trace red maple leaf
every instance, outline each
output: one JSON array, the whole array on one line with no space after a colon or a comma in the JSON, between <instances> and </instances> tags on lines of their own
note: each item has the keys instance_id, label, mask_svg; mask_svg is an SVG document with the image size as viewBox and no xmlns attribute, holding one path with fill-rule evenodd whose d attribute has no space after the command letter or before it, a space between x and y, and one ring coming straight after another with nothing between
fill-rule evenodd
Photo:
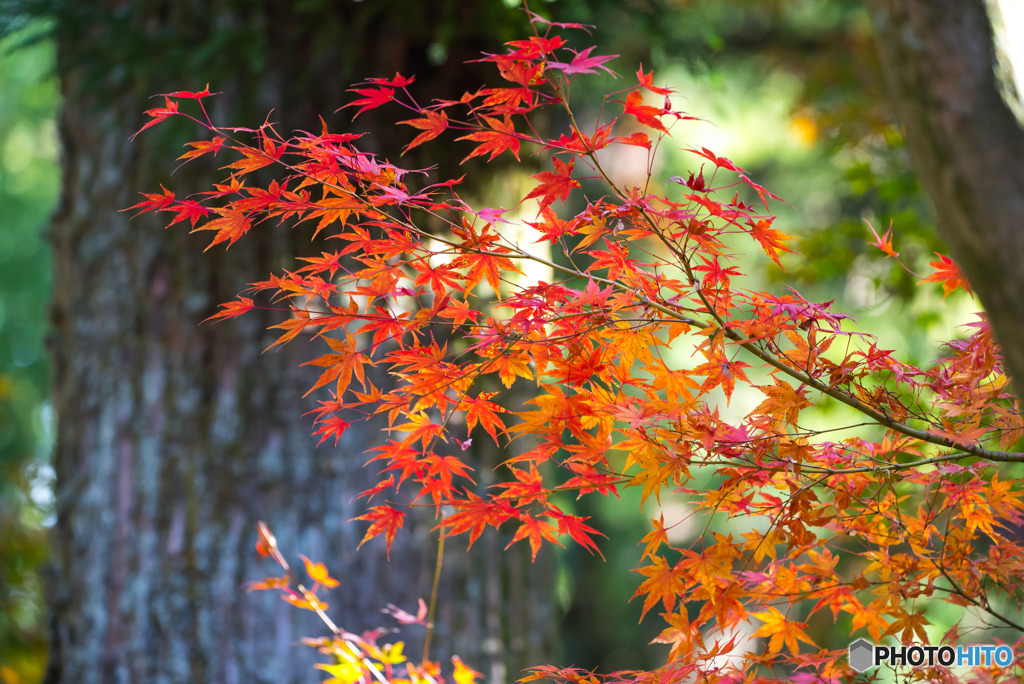
<instances>
[{"instance_id":1,"label":"red maple leaf","mask_svg":"<svg viewBox=\"0 0 1024 684\"><path fill-rule=\"evenodd\" d=\"M936 269L937 271L919 282L938 282L942 284L944 293L944 298L958 288L962 288L969 294L973 294L971 287L956 263L950 258L938 253L935 254L939 257L939 261L929 261L929 265Z\"/></svg>"},{"instance_id":2,"label":"red maple leaf","mask_svg":"<svg viewBox=\"0 0 1024 684\"><path fill-rule=\"evenodd\" d=\"M152 119L146 123L134 134L129 138L132 140L143 131L178 113L178 103L165 96L165 106L147 110L143 113Z\"/></svg>"},{"instance_id":3,"label":"red maple leaf","mask_svg":"<svg viewBox=\"0 0 1024 684\"><path fill-rule=\"evenodd\" d=\"M497 392L485 392L474 398L465 398L459 408L466 411L466 427L470 431L479 423L497 444L497 431L504 432L505 426L497 413L508 413L507 409L489 400L497 394Z\"/></svg>"},{"instance_id":4,"label":"red maple leaf","mask_svg":"<svg viewBox=\"0 0 1024 684\"><path fill-rule=\"evenodd\" d=\"M514 517L514 510L507 501L485 501L479 496L468 490L466 494L467 499L453 504L459 512L447 516L438 526L442 528L447 528L444 533L446 537L460 534L465 532L469 532L469 546L471 547L488 525L498 528L505 522Z\"/></svg>"},{"instance_id":5,"label":"red maple leaf","mask_svg":"<svg viewBox=\"0 0 1024 684\"><path fill-rule=\"evenodd\" d=\"M140 209L134 216L151 211L161 211L165 210L175 202L175 193L161 185L162 193L140 193L147 199L122 210L123 211L129 211L135 209Z\"/></svg>"},{"instance_id":6,"label":"red maple leaf","mask_svg":"<svg viewBox=\"0 0 1024 684\"><path fill-rule=\"evenodd\" d=\"M523 199L531 199L537 197L541 197L539 205L542 211L549 206L557 199L565 201L573 189L581 187L579 181L572 178L575 158L570 159L568 163L562 161L554 156L552 160L555 169L553 172L549 171L541 172L531 176L541 182Z\"/></svg>"},{"instance_id":7,"label":"red maple leaf","mask_svg":"<svg viewBox=\"0 0 1024 684\"><path fill-rule=\"evenodd\" d=\"M640 90L634 90L627 95L627 99L624 105L624 114L628 114L634 116L640 123L661 131L667 133L667 130L657 117L665 113L665 110L652 106L643 104L643 97Z\"/></svg>"},{"instance_id":8,"label":"red maple leaf","mask_svg":"<svg viewBox=\"0 0 1024 684\"><path fill-rule=\"evenodd\" d=\"M460 267L469 267L465 282L465 291L469 291L485 278L495 294L500 292L500 280L502 272L518 272L517 268L509 258L499 253L485 252L466 254L454 263Z\"/></svg>"},{"instance_id":9,"label":"red maple leaf","mask_svg":"<svg viewBox=\"0 0 1024 684\"><path fill-rule=\"evenodd\" d=\"M187 143L187 146L195 148L181 155L178 159L190 160L211 152L216 156L222 147L226 139L220 136L218 136L209 141L200 141Z\"/></svg>"},{"instance_id":10,"label":"red maple leaf","mask_svg":"<svg viewBox=\"0 0 1024 684\"><path fill-rule=\"evenodd\" d=\"M167 226L173 225L186 219L190 221L192 227L194 228L199 219L204 218L211 212L210 208L205 206L194 200L184 200L186 201L178 202L163 210L172 212L176 214L174 218Z\"/></svg>"},{"instance_id":11,"label":"red maple leaf","mask_svg":"<svg viewBox=\"0 0 1024 684\"><path fill-rule=\"evenodd\" d=\"M617 137L612 140L618 143L642 147L649 150L651 149L651 142L647 134L641 131L637 131L632 133L629 137Z\"/></svg>"},{"instance_id":12,"label":"red maple leaf","mask_svg":"<svg viewBox=\"0 0 1024 684\"><path fill-rule=\"evenodd\" d=\"M211 93L209 89L209 83L202 91L178 91L171 93L161 94L165 97L169 97L187 99L202 99L214 95L221 94L219 93Z\"/></svg>"},{"instance_id":13,"label":"red maple leaf","mask_svg":"<svg viewBox=\"0 0 1024 684\"><path fill-rule=\"evenodd\" d=\"M357 88L349 90L364 97L347 104L342 107L343 108L362 105L353 116L353 120L365 111L376 108L394 99L395 93L394 89L389 87L379 87L375 88L361 89Z\"/></svg>"},{"instance_id":14,"label":"red maple leaf","mask_svg":"<svg viewBox=\"0 0 1024 684\"><path fill-rule=\"evenodd\" d=\"M397 88L403 88L415 81L415 76L410 77L406 77L397 72L396 72L395 76L389 79L375 77L367 79L367 82L378 85L387 86Z\"/></svg>"},{"instance_id":15,"label":"red maple leaf","mask_svg":"<svg viewBox=\"0 0 1024 684\"><path fill-rule=\"evenodd\" d=\"M585 523L590 518L566 514L554 507L549 507L547 513L558 522L558 534L568 534L572 539L585 548L592 554L596 553L604 559L603 555L591 536L595 534L604 537L605 535Z\"/></svg>"},{"instance_id":16,"label":"red maple leaf","mask_svg":"<svg viewBox=\"0 0 1024 684\"><path fill-rule=\"evenodd\" d=\"M742 174L743 170L737 167L728 159L724 157L719 157L707 148L702 148L700 151L693 148L687 150L709 160L717 166L723 168Z\"/></svg>"},{"instance_id":17,"label":"red maple leaf","mask_svg":"<svg viewBox=\"0 0 1024 684\"><path fill-rule=\"evenodd\" d=\"M480 131L456 139L477 141L482 143L471 153L464 158L461 163L465 163L468 159L485 154L490 153L488 161L492 160L499 154L507 150L511 151L518 162L519 156L520 140L509 117L506 116L504 122L491 117L483 117L491 129Z\"/></svg>"},{"instance_id":18,"label":"red maple leaf","mask_svg":"<svg viewBox=\"0 0 1024 684\"><path fill-rule=\"evenodd\" d=\"M344 433L351 424L340 417L335 415L331 415L321 420L317 421L317 428L313 436L321 435L321 439L318 442L318 446L324 441L332 437L335 439L335 445L337 445L338 440Z\"/></svg>"},{"instance_id":19,"label":"red maple leaf","mask_svg":"<svg viewBox=\"0 0 1024 684\"><path fill-rule=\"evenodd\" d=\"M492 486L505 490L500 494L500 498L512 500L517 507L521 507L533 502L543 502L547 499L548 491L544 488L542 475L532 463L529 470L516 467L510 469L516 480L515 482L506 482L498 483Z\"/></svg>"},{"instance_id":20,"label":"red maple leaf","mask_svg":"<svg viewBox=\"0 0 1024 684\"><path fill-rule=\"evenodd\" d=\"M641 64L637 72L638 79L641 86L646 89L657 94L668 95L674 92L669 88L657 87L653 85L653 71L645 75Z\"/></svg>"},{"instance_id":21,"label":"red maple leaf","mask_svg":"<svg viewBox=\"0 0 1024 684\"><path fill-rule=\"evenodd\" d=\"M507 42L506 45L516 48L515 57L523 59L536 59L545 54L551 53L565 45L565 39L557 35L549 37L534 36L524 40L515 40Z\"/></svg>"}]
</instances>

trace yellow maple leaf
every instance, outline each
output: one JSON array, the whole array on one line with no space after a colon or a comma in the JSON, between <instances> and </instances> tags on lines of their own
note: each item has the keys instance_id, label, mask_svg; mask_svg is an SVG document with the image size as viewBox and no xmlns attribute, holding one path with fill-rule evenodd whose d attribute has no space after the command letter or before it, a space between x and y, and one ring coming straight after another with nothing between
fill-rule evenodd
<instances>
[{"instance_id":1,"label":"yellow maple leaf","mask_svg":"<svg viewBox=\"0 0 1024 684\"><path fill-rule=\"evenodd\" d=\"M769 654L774 655L780 653L784 645L795 656L799 651L798 641L802 641L816 647L816 645L803 630L805 623L800 623L790 620L774 607L769 607L766 612L752 613L751 616L761 620L764 624L752 635L770 637L768 647Z\"/></svg>"}]
</instances>

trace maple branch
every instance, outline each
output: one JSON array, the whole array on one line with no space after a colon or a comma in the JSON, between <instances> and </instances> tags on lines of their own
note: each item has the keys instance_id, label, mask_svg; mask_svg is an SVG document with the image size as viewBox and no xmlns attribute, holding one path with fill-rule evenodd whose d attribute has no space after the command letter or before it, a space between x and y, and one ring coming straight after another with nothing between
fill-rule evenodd
<instances>
[{"instance_id":1,"label":"maple branch","mask_svg":"<svg viewBox=\"0 0 1024 684\"><path fill-rule=\"evenodd\" d=\"M739 342L743 339L732 328L723 328L724 335L737 342L745 349L770 365L811 387L870 417L880 425L910 437L939 446L959 450L965 453L955 458L972 456L995 462L1024 462L1024 453L1014 452L992 451L977 445L960 443L951 439L909 426L882 413L844 392L835 389L801 371L786 365L772 355L762 350L751 342Z\"/></svg>"},{"instance_id":2,"label":"maple branch","mask_svg":"<svg viewBox=\"0 0 1024 684\"><path fill-rule=\"evenodd\" d=\"M709 314L715 319L717 326L725 336L758 358L793 378L855 409L885 427L910 437L939 446L961 450L972 456L995 462L1024 462L1024 453L1016 452L992 451L976 445L967 444L912 427L894 419L846 393L836 389L812 377L807 373L783 363L774 355L762 349L736 332L722 317L707 298L685 255L658 230L655 222L644 208L641 212L653 232L677 256L694 290ZM641 293L635 293L642 302L678 320L703 329L711 326L680 314L649 299ZM609 186L622 198L617 188L609 180Z\"/></svg>"},{"instance_id":3,"label":"maple branch","mask_svg":"<svg viewBox=\"0 0 1024 684\"><path fill-rule=\"evenodd\" d=\"M961 458L968 455L995 462L1024 462L1024 453L1014 452L992 451L976 445L960 443L945 437L911 427L876 410L863 402L812 377L805 372L794 368L782 362L774 355L765 351L752 342L744 338L726 323L707 299L702 288L690 269L688 262L682 262L693 287L710 315L714 317L724 335L758 358L795 379L855 409L885 427L910 437L929 443L966 452ZM683 316L640 295L645 302L662 312L686 323L703 328L711 326Z\"/></svg>"},{"instance_id":4,"label":"maple branch","mask_svg":"<svg viewBox=\"0 0 1024 684\"><path fill-rule=\"evenodd\" d=\"M753 355L796 380L851 407L870 418L876 423L910 437L942 447L957 449L965 454L940 457L936 461L975 457L994 462L1024 462L1024 453L987 450L977 445L965 444L907 425L888 416L846 393L829 386L803 371L793 368L744 338L725 322L707 299L695 277L689 269L689 264L683 261L692 285L709 313L716 319L718 329L731 340ZM579 277L586 277L612 286L619 291L634 294L639 302L679 321L703 329L710 328L711 324L684 315L647 297L643 294L628 289L622 283L572 269L514 247L519 252L518 257L535 261L556 270ZM926 461L899 465L910 467L932 462ZM861 472L855 470L842 472Z\"/></svg>"},{"instance_id":5,"label":"maple branch","mask_svg":"<svg viewBox=\"0 0 1024 684\"><path fill-rule=\"evenodd\" d=\"M347 646L353 654L360 654L364 650L346 636L346 632L336 625L332 619L327 615L315 593L305 587L280 551L275 538L262 521L257 524L260 536L260 548L276 562L285 572L290 584L294 583L299 593L309 607L321 620L336 638ZM359 660L360 665L366 667L381 684L390 684L388 680L368 658L360 655Z\"/></svg>"},{"instance_id":6,"label":"maple branch","mask_svg":"<svg viewBox=\"0 0 1024 684\"><path fill-rule=\"evenodd\" d=\"M947 581L950 582L952 588L950 591L977 608L991 615L1008 626L1021 632L1024 632L1024 624L1019 623L1012 620L993 609L987 600L983 602L973 597L963 590L960 586L949 574L942 563L933 561L932 563L940 572Z\"/></svg>"},{"instance_id":7,"label":"maple branch","mask_svg":"<svg viewBox=\"0 0 1024 684\"><path fill-rule=\"evenodd\" d=\"M422 657L422 661L426 662L428 658L434 630L434 625L437 599L439 592L439 585L441 574L444 554L445 538L445 530L438 530L439 536L437 551L437 557L431 592L430 604L427 619L427 630L424 642Z\"/></svg>"}]
</instances>

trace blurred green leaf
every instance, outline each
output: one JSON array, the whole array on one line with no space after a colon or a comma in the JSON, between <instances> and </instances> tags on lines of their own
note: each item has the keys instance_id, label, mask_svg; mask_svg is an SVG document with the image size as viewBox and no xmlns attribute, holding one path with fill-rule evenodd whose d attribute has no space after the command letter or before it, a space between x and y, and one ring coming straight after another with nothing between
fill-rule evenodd
<instances>
[{"instance_id":1,"label":"blurred green leaf","mask_svg":"<svg viewBox=\"0 0 1024 684\"><path fill-rule=\"evenodd\" d=\"M48 458L51 436L47 396L49 383L44 342L51 275L49 250L42 233L58 194L58 148L54 119L57 102L57 85L53 73L54 50L51 41L34 39L49 32L48 22L25 20L21 29L0 41L0 151L0 204L5 218L0 236L0 666L5 667L5 681L32 682L41 680L45 663L46 643L43 596L39 570L46 557L45 528L52 514ZM0 10L6 21L0 30L15 24L8 2Z\"/></svg>"}]
</instances>

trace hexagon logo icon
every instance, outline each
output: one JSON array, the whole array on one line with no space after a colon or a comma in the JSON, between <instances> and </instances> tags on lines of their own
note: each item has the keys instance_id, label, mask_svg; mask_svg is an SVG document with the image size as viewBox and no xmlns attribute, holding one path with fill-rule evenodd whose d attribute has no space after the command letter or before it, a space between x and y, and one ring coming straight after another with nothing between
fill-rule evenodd
<instances>
[{"instance_id":1,"label":"hexagon logo icon","mask_svg":"<svg viewBox=\"0 0 1024 684\"><path fill-rule=\"evenodd\" d=\"M863 639L859 639L849 645L849 650L848 661L851 667L858 672L862 672L875 665L874 660L874 645Z\"/></svg>"}]
</instances>

